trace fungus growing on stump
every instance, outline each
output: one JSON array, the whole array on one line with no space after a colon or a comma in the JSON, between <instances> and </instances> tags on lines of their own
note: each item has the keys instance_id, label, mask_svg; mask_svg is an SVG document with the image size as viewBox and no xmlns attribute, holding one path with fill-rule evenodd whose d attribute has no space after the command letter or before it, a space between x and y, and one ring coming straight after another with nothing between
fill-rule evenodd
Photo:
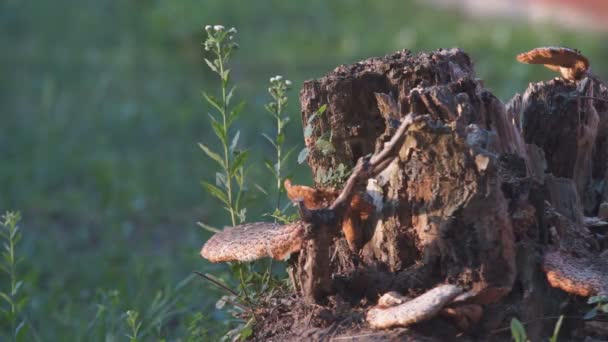
<instances>
[{"instance_id":1,"label":"fungus growing on stump","mask_svg":"<svg viewBox=\"0 0 608 342\"><path fill-rule=\"evenodd\" d=\"M267 257L273 258L279 260L284 260L292 253L300 250L304 240L305 228L305 223L298 221L294 223L286 225L281 225L273 223L261 222L240 225L233 227L228 227L212 236L205 244L202 249L200 255L204 258L214 263L221 262L241 261L248 262Z\"/></svg>"},{"instance_id":2,"label":"fungus growing on stump","mask_svg":"<svg viewBox=\"0 0 608 342\"><path fill-rule=\"evenodd\" d=\"M360 335L375 341L425 337L421 340L455 340L462 332L483 340L507 340L509 322L514 315L527 324L526 329L530 341L543 340L555 322L537 318L558 316L565 301L580 301L569 293L585 296L605 294L608 271L605 212L608 197L608 104L590 100L595 96L608 97L608 88L589 75L589 61L575 50L544 48L517 57L523 62L545 64L562 72L564 78L531 84L523 95L516 94L506 107L475 76L471 59L460 49L444 49L415 55L406 50L348 65L340 66L322 78L305 82L300 95L303 126L313 128L305 140L307 159L315 180L340 166L354 166L350 178L335 190L320 182L311 187L284 184L289 198L299 203L301 219L292 225L259 224L258 228L235 227L212 237L201 254L216 261L227 261L235 255L248 260L262 256L281 258L293 251L294 281L298 296L281 297L256 310L255 340L346 339ZM334 148L330 156L316 148L315 140L330 136ZM279 322L267 320L280 312ZM266 240L248 238L254 233ZM317 115L320 107L327 108L323 115ZM373 206L364 191L373 199Z\"/></svg>"},{"instance_id":3,"label":"fungus growing on stump","mask_svg":"<svg viewBox=\"0 0 608 342\"><path fill-rule=\"evenodd\" d=\"M608 296L608 255L602 255L593 258L585 257L575 257L561 251L549 251L543 257L542 266L548 281L551 286L562 290L568 293L586 297L598 295Z\"/></svg>"},{"instance_id":4,"label":"fungus growing on stump","mask_svg":"<svg viewBox=\"0 0 608 342\"><path fill-rule=\"evenodd\" d=\"M547 68L559 72L564 79L572 81L576 81L581 79L586 76L589 68L589 60L577 50L563 47L540 47L520 54L516 56L517 61L527 64L542 64Z\"/></svg>"}]
</instances>

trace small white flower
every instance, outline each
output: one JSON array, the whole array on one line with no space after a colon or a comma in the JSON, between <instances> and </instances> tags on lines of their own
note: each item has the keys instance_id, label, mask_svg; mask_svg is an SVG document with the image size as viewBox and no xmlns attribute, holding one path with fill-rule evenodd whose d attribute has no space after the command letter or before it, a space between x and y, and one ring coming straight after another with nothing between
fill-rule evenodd
<instances>
[{"instance_id":1,"label":"small white flower","mask_svg":"<svg viewBox=\"0 0 608 342\"><path fill-rule=\"evenodd\" d=\"M206 25L205 27L205 31L206 30L208 31L212 29L212 26L210 25Z\"/></svg>"},{"instance_id":2,"label":"small white flower","mask_svg":"<svg viewBox=\"0 0 608 342\"><path fill-rule=\"evenodd\" d=\"M291 86L292 84L293 83L289 80L286 80L285 83L286 86Z\"/></svg>"},{"instance_id":3,"label":"small white flower","mask_svg":"<svg viewBox=\"0 0 608 342\"><path fill-rule=\"evenodd\" d=\"M237 29L233 27L227 32L235 34L237 33Z\"/></svg>"},{"instance_id":4,"label":"small white flower","mask_svg":"<svg viewBox=\"0 0 608 342\"><path fill-rule=\"evenodd\" d=\"M275 78L276 81L279 81L283 79L284 78L280 75L276 75Z\"/></svg>"},{"instance_id":5,"label":"small white flower","mask_svg":"<svg viewBox=\"0 0 608 342\"><path fill-rule=\"evenodd\" d=\"M224 26L220 25L215 25L214 28L215 31L222 31L226 28Z\"/></svg>"},{"instance_id":6,"label":"small white flower","mask_svg":"<svg viewBox=\"0 0 608 342\"><path fill-rule=\"evenodd\" d=\"M275 81L275 77L272 77L269 79L270 83L276 82Z\"/></svg>"}]
</instances>

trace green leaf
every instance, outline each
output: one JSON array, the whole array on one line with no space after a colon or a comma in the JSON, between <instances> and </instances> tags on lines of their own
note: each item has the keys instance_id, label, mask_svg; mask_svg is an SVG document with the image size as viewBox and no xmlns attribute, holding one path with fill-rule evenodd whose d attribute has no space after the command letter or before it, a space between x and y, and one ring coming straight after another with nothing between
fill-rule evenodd
<instances>
[{"instance_id":1,"label":"green leaf","mask_svg":"<svg viewBox=\"0 0 608 342\"><path fill-rule=\"evenodd\" d=\"M22 320L17 326L15 329L15 336L17 341L21 341L26 331L26 330L25 320Z\"/></svg>"},{"instance_id":2,"label":"green leaf","mask_svg":"<svg viewBox=\"0 0 608 342\"><path fill-rule=\"evenodd\" d=\"M228 93L226 97L226 103L228 106L230 102L237 87L235 86L234 85Z\"/></svg>"},{"instance_id":3,"label":"green leaf","mask_svg":"<svg viewBox=\"0 0 608 342\"><path fill-rule=\"evenodd\" d=\"M225 69L223 75L222 74L222 78L224 81L224 86L227 86L230 80L230 76L231 70L229 69Z\"/></svg>"},{"instance_id":4,"label":"green leaf","mask_svg":"<svg viewBox=\"0 0 608 342\"><path fill-rule=\"evenodd\" d=\"M205 92L203 92L203 95L206 101L219 111L221 113L223 112L222 105L221 107L220 101L213 96L208 94Z\"/></svg>"},{"instance_id":5,"label":"green leaf","mask_svg":"<svg viewBox=\"0 0 608 342\"><path fill-rule=\"evenodd\" d=\"M221 232L221 230L212 226L206 224L202 222L197 222L197 225L204 229L205 229L213 233L217 233Z\"/></svg>"},{"instance_id":6,"label":"green leaf","mask_svg":"<svg viewBox=\"0 0 608 342\"><path fill-rule=\"evenodd\" d=\"M225 168L224 161L220 156L220 155L212 151L205 145L201 143L199 143L199 147L212 159L216 161L221 167Z\"/></svg>"},{"instance_id":7,"label":"green leaf","mask_svg":"<svg viewBox=\"0 0 608 342\"><path fill-rule=\"evenodd\" d=\"M216 186L221 187L226 187L227 184L225 174L218 172L216 172L215 176L215 180Z\"/></svg>"},{"instance_id":8,"label":"green leaf","mask_svg":"<svg viewBox=\"0 0 608 342\"><path fill-rule=\"evenodd\" d=\"M598 311L597 307L594 307L594 308L587 312L583 317L584 320L590 320L596 317L598 313Z\"/></svg>"},{"instance_id":9,"label":"green leaf","mask_svg":"<svg viewBox=\"0 0 608 342\"><path fill-rule=\"evenodd\" d=\"M237 215L239 218L240 223L244 223L246 220L247 208L244 208L240 210Z\"/></svg>"},{"instance_id":10,"label":"green leaf","mask_svg":"<svg viewBox=\"0 0 608 342\"><path fill-rule=\"evenodd\" d=\"M23 284L23 281L18 281L15 286L15 287L12 291L11 295L13 296L11 297L15 297L17 294L19 290Z\"/></svg>"},{"instance_id":11,"label":"green leaf","mask_svg":"<svg viewBox=\"0 0 608 342\"><path fill-rule=\"evenodd\" d=\"M599 310L603 312L604 313L608 313L608 304L604 304L600 306Z\"/></svg>"},{"instance_id":12,"label":"green leaf","mask_svg":"<svg viewBox=\"0 0 608 342\"><path fill-rule=\"evenodd\" d=\"M314 121L319 115L319 113L317 112L313 113L308 119L307 124L310 125L311 125Z\"/></svg>"},{"instance_id":13,"label":"green leaf","mask_svg":"<svg viewBox=\"0 0 608 342\"><path fill-rule=\"evenodd\" d=\"M514 338L515 342L524 342L528 339L527 338L524 326L522 324L517 318L512 318L510 326L511 330L512 337Z\"/></svg>"},{"instance_id":14,"label":"green leaf","mask_svg":"<svg viewBox=\"0 0 608 342\"><path fill-rule=\"evenodd\" d=\"M235 135L232 140L231 144L229 148L229 151L232 152L234 151L238 142L240 135L240 131L237 131Z\"/></svg>"},{"instance_id":15,"label":"green leaf","mask_svg":"<svg viewBox=\"0 0 608 342\"><path fill-rule=\"evenodd\" d=\"M278 134L276 138L277 142L277 145L282 146L284 142L284 134L282 133L280 134Z\"/></svg>"},{"instance_id":16,"label":"green leaf","mask_svg":"<svg viewBox=\"0 0 608 342\"><path fill-rule=\"evenodd\" d=\"M252 336L253 332L252 328L255 321L255 317L252 317L243 328L240 333L240 338L243 340L245 340Z\"/></svg>"},{"instance_id":17,"label":"green leaf","mask_svg":"<svg viewBox=\"0 0 608 342\"><path fill-rule=\"evenodd\" d=\"M230 127L234 120L238 118L242 112L245 107L246 103L247 102L242 101L240 102L230 110L230 114L228 118L227 126Z\"/></svg>"},{"instance_id":18,"label":"green leaf","mask_svg":"<svg viewBox=\"0 0 608 342\"><path fill-rule=\"evenodd\" d=\"M320 115L324 114L327 108L327 104L324 104L320 107L319 108L315 113L318 113Z\"/></svg>"},{"instance_id":19,"label":"green leaf","mask_svg":"<svg viewBox=\"0 0 608 342\"><path fill-rule=\"evenodd\" d=\"M281 160L281 161L283 164L287 164L287 161L293 153L297 147L298 146L294 146L288 150L283 156Z\"/></svg>"},{"instance_id":20,"label":"green leaf","mask_svg":"<svg viewBox=\"0 0 608 342\"><path fill-rule=\"evenodd\" d=\"M14 304L12 300L6 293L2 292L0 292L0 298L4 299L7 303L8 304L12 306Z\"/></svg>"},{"instance_id":21,"label":"green leaf","mask_svg":"<svg viewBox=\"0 0 608 342\"><path fill-rule=\"evenodd\" d=\"M267 135L264 133L262 133L262 135L265 139L269 141L272 146L276 148L276 145L272 138L271 138Z\"/></svg>"},{"instance_id":22,"label":"green leaf","mask_svg":"<svg viewBox=\"0 0 608 342\"><path fill-rule=\"evenodd\" d=\"M322 154L326 156L335 152L335 147L329 141L319 137L315 143L315 146Z\"/></svg>"},{"instance_id":23,"label":"green leaf","mask_svg":"<svg viewBox=\"0 0 608 342\"><path fill-rule=\"evenodd\" d=\"M259 191L266 196L268 196L268 192L261 186L259 184L255 183L254 186Z\"/></svg>"},{"instance_id":24,"label":"green leaf","mask_svg":"<svg viewBox=\"0 0 608 342\"><path fill-rule=\"evenodd\" d=\"M229 207L231 206L231 205L228 200L226 194L220 189L214 185L210 183L203 181L202 184L206 191L213 196L219 200L225 205Z\"/></svg>"},{"instance_id":25,"label":"green leaf","mask_svg":"<svg viewBox=\"0 0 608 342\"><path fill-rule=\"evenodd\" d=\"M298 164L302 164L308 157L309 151L307 147L304 147L300 152L298 155L297 160Z\"/></svg>"},{"instance_id":26,"label":"green leaf","mask_svg":"<svg viewBox=\"0 0 608 342\"><path fill-rule=\"evenodd\" d=\"M248 150L244 150L237 153L232 163L230 173L231 176L235 174L239 169L239 168L243 167L243 166L247 160L249 155L249 151Z\"/></svg>"},{"instance_id":27,"label":"green leaf","mask_svg":"<svg viewBox=\"0 0 608 342\"><path fill-rule=\"evenodd\" d=\"M211 61L206 58L204 58L204 60L209 67L212 71L217 73L218 72L217 68Z\"/></svg>"},{"instance_id":28,"label":"green leaf","mask_svg":"<svg viewBox=\"0 0 608 342\"><path fill-rule=\"evenodd\" d=\"M562 315L561 314L554 328L554 331L552 337L550 338L550 342L558 342L558 338L559 332L560 331L564 316Z\"/></svg>"},{"instance_id":29,"label":"green leaf","mask_svg":"<svg viewBox=\"0 0 608 342\"><path fill-rule=\"evenodd\" d=\"M222 125L218 122L211 122L212 127L216 135L220 140L223 146L227 145L227 136L226 131Z\"/></svg>"},{"instance_id":30,"label":"green leaf","mask_svg":"<svg viewBox=\"0 0 608 342\"><path fill-rule=\"evenodd\" d=\"M311 137L313 133L313 129L310 123L308 124L307 124L304 130L304 136L305 138L309 138Z\"/></svg>"},{"instance_id":31,"label":"green leaf","mask_svg":"<svg viewBox=\"0 0 608 342\"><path fill-rule=\"evenodd\" d=\"M603 296L597 295L599 296L593 296L588 299L587 304L595 304L601 302L608 302L608 297L604 296Z\"/></svg>"},{"instance_id":32,"label":"green leaf","mask_svg":"<svg viewBox=\"0 0 608 342\"><path fill-rule=\"evenodd\" d=\"M267 104L268 105L264 105L264 107L268 113L269 113L274 117L276 118L277 115L275 110L271 106Z\"/></svg>"},{"instance_id":33,"label":"green leaf","mask_svg":"<svg viewBox=\"0 0 608 342\"><path fill-rule=\"evenodd\" d=\"M263 162L266 168L270 171L273 176L275 179L277 174L276 174L274 166L269 160L264 160L264 162Z\"/></svg>"}]
</instances>

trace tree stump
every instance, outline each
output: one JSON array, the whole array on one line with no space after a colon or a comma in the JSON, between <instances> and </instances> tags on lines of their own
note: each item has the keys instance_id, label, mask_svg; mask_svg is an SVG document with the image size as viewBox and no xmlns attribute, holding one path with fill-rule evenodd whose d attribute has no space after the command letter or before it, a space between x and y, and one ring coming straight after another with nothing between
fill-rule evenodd
<instances>
[{"instance_id":1,"label":"tree stump","mask_svg":"<svg viewBox=\"0 0 608 342\"><path fill-rule=\"evenodd\" d=\"M531 84L523 96L517 95L506 106L476 79L471 59L460 49L441 50L415 55L406 50L386 56L339 67L322 78L305 82L300 94L303 126L310 126L304 142L309 151L308 160L318 188L340 188L339 184L326 184L318 175L342 168L353 168L360 158L380 151L395 133L395 123L410 113L418 118L408 127L397 157L380 173L361 186L374 200L376 211L373 219L360 227L363 238L361 249L353 251L339 234L327 233L329 250L323 251L330 262L331 284L323 283L323 315L302 309L295 310L289 322L293 327L283 334L270 333L269 323L257 326L256 338L316 338L367 336L366 340L388 340L396 338L419 340L451 340L460 332L447 319L435 318L408 331L398 330L374 331L362 321L362 312L390 290L414 297L446 282L458 286L466 292L455 299L455 305L472 305L480 319L466 333L482 340L509 340L508 322L515 316L527 323L528 339L537 341L550 335L554 322L537 318L558 316L568 297L564 291L551 287L543 270L544 256L550 251L556 261L600 257L601 248L593 231L584 226L585 216L596 216L600 204L608 201L608 105L585 97L608 96L608 89L587 77L577 83L560 79ZM330 150L320 148L320 138L333 146ZM327 110L319 116L318 110L326 105Z\"/></svg>"}]
</instances>

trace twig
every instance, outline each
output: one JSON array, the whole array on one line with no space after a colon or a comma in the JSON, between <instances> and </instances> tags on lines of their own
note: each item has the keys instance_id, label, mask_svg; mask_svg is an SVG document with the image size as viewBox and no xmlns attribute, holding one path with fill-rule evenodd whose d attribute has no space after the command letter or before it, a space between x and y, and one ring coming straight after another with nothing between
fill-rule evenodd
<instances>
[{"instance_id":1,"label":"twig","mask_svg":"<svg viewBox=\"0 0 608 342\"><path fill-rule=\"evenodd\" d=\"M240 296L235 291L231 289L226 285L222 283L221 282L210 275L197 271L193 271L193 273L208 281L217 287L225 291L238 298ZM251 307L238 303L237 303L230 301L233 305L238 307L244 310L245 311L253 311Z\"/></svg>"},{"instance_id":2,"label":"twig","mask_svg":"<svg viewBox=\"0 0 608 342\"><path fill-rule=\"evenodd\" d=\"M380 166L387 167L395 157L396 152L401 145L404 139L405 133L414 120L415 116L412 112L403 118L403 120L393 136L380 152L372 156L367 160L363 157L359 159L352 173L340 194L329 208L335 211L343 209L350 200L353 195L353 190L356 184L363 179L369 177L373 173L377 173L381 172Z\"/></svg>"},{"instance_id":3,"label":"twig","mask_svg":"<svg viewBox=\"0 0 608 342\"><path fill-rule=\"evenodd\" d=\"M193 273L201 277L210 282L219 288L224 290L233 295L238 297L238 295L235 291L231 289L226 285L215 279L211 276L198 271L193 271Z\"/></svg>"}]
</instances>

